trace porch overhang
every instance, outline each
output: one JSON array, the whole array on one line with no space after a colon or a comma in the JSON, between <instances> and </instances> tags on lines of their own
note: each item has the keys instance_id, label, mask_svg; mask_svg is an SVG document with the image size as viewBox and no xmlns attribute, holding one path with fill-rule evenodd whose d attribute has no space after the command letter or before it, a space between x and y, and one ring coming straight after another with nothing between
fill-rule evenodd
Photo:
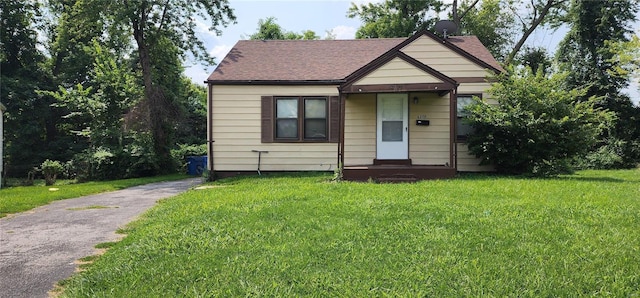
<instances>
[{"instance_id":1,"label":"porch overhang","mask_svg":"<svg viewBox=\"0 0 640 298\"><path fill-rule=\"evenodd\" d=\"M425 83L403 84L387 84L365 85L349 85L341 88L341 93L346 94L371 93L391 93L422 92L435 92L442 96L456 88L455 84L448 82L443 82L441 83Z\"/></svg>"}]
</instances>

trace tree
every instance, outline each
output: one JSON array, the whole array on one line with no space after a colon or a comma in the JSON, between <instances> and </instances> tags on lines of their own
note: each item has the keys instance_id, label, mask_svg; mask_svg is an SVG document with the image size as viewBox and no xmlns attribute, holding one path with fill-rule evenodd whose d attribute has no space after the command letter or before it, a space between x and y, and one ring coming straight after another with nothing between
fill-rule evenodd
<instances>
[{"instance_id":1,"label":"tree","mask_svg":"<svg viewBox=\"0 0 640 298\"><path fill-rule=\"evenodd\" d=\"M438 19L438 14L445 9L451 9L450 17L458 26L458 31L452 34L476 35L494 56L500 59L507 56L508 63L516 55L526 40L535 29L550 14L555 12L555 8L561 6L563 0L536 0L524 11L530 11L527 16L519 17L523 25L523 35L514 47L509 47L518 31L514 26L514 19L519 7L524 6L519 0L455 0L450 4L445 5L441 0L422 0L418 1L398 0L388 0L381 3L372 3L360 5L352 4L347 13L348 17L352 18L359 17L363 24L356 33L356 38L370 38L407 37L423 29L431 30ZM548 6L542 5L542 1L547 1Z\"/></svg>"},{"instance_id":2,"label":"tree","mask_svg":"<svg viewBox=\"0 0 640 298\"><path fill-rule=\"evenodd\" d=\"M552 61L545 48L539 47L535 48L531 47L523 47L524 52L519 55L518 60L520 65L531 68L533 73L536 73L541 70L544 75L548 74L552 65Z\"/></svg>"},{"instance_id":3,"label":"tree","mask_svg":"<svg viewBox=\"0 0 640 298\"><path fill-rule=\"evenodd\" d=\"M625 78L633 77L640 78L640 36L634 34L629 41L619 40L618 41L612 40L605 41L605 44L613 55L608 62L615 66L611 69L607 70L610 75Z\"/></svg>"},{"instance_id":4,"label":"tree","mask_svg":"<svg viewBox=\"0 0 640 298\"><path fill-rule=\"evenodd\" d=\"M7 172L18 175L24 175L42 162L45 158L46 151L51 135L52 117L49 105L51 101L35 92L34 90L51 88L51 77L44 69L43 64L46 58L37 48L36 20L40 14L40 8L37 1L1 0L0 5L0 82L0 100L7 108L5 115L6 120L5 133L6 138Z\"/></svg>"},{"instance_id":5,"label":"tree","mask_svg":"<svg viewBox=\"0 0 640 298\"><path fill-rule=\"evenodd\" d=\"M159 164L171 164L170 148L171 144L171 116L176 114L172 100L158 80L165 75L157 71L161 68L154 67L154 63L166 59L172 62L185 59L188 52L193 58L213 64L213 59L206 50L203 43L196 34L197 19L203 19L211 24L210 30L220 34L219 26L225 26L235 20L233 11L229 6L227 0L211 1L205 0L169 0L161 2L152 0L85 0L90 2L89 6L100 11L109 11L112 18L109 25L110 30L115 31L119 28L128 28L135 43L135 48L142 77L144 92L144 99L137 107L140 121L150 133L153 144L153 150L157 156Z\"/></svg>"},{"instance_id":6,"label":"tree","mask_svg":"<svg viewBox=\"0 0 640 298\"><path fill-rule=\"evenodd\" d=\"M508 50L508 46L512 41L515 32L513 27L514 19L513 15L504 2L504 0L485 0L480 3L476 0L472 2L462 2L461 7L456 8L457 2L453 2L453 16L454 22L458 22L459 33L463 35L475 35L492 54L496 59L501 60L506 56ZM463 14L457 15L458 9L463 9Z\"/></svg>"},{"instance_id":7,"label":"tree","mask_svg":"<svg viewBox=\"0 0 640 298\"><path fill-rule=\"evenodd\" d=\"M346 14L350 18L359 18L363 24L356 32L356 38L377 38L406 37L410 36L419 31L432 27L438 19L437 14L441 12L443 8L443 3L438 0L387 0L380 3L373 3L363 4L359 6L353 3Z\"/></svg>"},{"instance_id":8,"label":"tree","mask_svg":"<svg viewBox=\"0 0 640 298\"><path fill-rule=\"evenodd\" d=\"M630 65L622 60L620 54L612 45L629 42L631 33L630 25L637 17L639 2L634 0L587 1L579 0L572 0L568 16L570 30L566 37L560 42L559 50L556 54L560 69L569 73L565 82L569 88L586 88L586 93L581 99L585 100L592 96L599 96L598 106L607 109L616 113L617 119L612 129L599 137L600 142L597 147L608 147L622 158L622 162L617 166L624 167L634 167L640 160L640 110L632 104L629 98L621 92L628 84L630 78L628 73L624 74L618 71ZM597 148L592 148L596 151L604 151Z\"/></svg>"},{"instance_id":9,"label":"tree","mask_svg":"<svg viewBox=\"0 0 640 298\"><path fill-rule=\"evenodd\" d=\"M314 31L310 30L303 31L301 34L296 33L292 31L287 31L278 24L276 22L277 19L274 17L268 17L268 18L258 20L258 26L257 31L249 36L248 39L253 40L315 40L320 38Z\"/></svg>"},{"instance_id":10,"label":"tree","mask_svg":"<svg viewBox=\"0 0 640 298\"><path fill-rule=\"evenodd\" d=\"M520 22L522 35L521 36L507 56L504 62L505 65L510 65L521 49L529 37L539 26L554 22L558 23L563 12L567 9L565 0L531 0L531 2L525 5L525 14L519 13L517 8L523 5L520 1L511 7L513 12Z\"/></svg>"},{"instance_id":11,"label":"tree","mask_svg":"<svg viewBox=\"0 0 640 298\"><path fill-rule=\"evenodd\" d=\"M584 101L577 100L587 91L578 89L568 90L562 88L567 74L555 74L549 77L539 71L535 74L528 68L520 68L501 75L488 91L499 104L491 105L476 99L476 103L469 106L468 120L475 130L468 136L468 144L471 152L482 159L483 164L494 164L499 172L514 174L530 174L542 176L557 174L567 170L570 160L577 155L585 154L601 132L605 129L613 117L613 113L594 107L598 98L593 97Z\"/></svg>"}]
</instances>

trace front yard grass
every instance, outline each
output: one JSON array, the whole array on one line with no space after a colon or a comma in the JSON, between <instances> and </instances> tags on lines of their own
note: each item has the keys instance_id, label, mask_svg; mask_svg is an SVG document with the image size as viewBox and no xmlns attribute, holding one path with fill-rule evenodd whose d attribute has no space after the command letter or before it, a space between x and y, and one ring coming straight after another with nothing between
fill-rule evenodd
<instances>
[{"instance_id":1,"label":"front yard grass","mask_svg":"<svg viewBox=\"0 0 640 298\"><path fill-rule=\"evenodd\" d=\"M426 181L411 184L331 183L328 175L276 176L227 179L213 183L210 189L194 190L163 201L123 231L129 236L116 244L85 271L64 282L64 297L158 297L162 296L217 297L249 296L374 297L386 296L415 297L521 296L528 297L606 296L627 297L640 295L640 170L586 171L558 178L534 179L472 175L446 181Z\"/></svg>"},{"instance_id":2,"label":"front yard grass","mask_svg":"<svg viewBox=\"0 0 640 298\"><path fill-rule=\"evenodd\" d=\"M18 186L0 189L0 218L4 217L8 214L26 211L39 206L45 205L53 201L78 197L92 194L123 189L129 187L156 182L176 180L188 178L189 176L181 174L174 174L161 176L107 181L97 181L73 184L68 181L60 181L56 185L50 186L39 185L33 186Z\"/></svg>"}]
</instances>

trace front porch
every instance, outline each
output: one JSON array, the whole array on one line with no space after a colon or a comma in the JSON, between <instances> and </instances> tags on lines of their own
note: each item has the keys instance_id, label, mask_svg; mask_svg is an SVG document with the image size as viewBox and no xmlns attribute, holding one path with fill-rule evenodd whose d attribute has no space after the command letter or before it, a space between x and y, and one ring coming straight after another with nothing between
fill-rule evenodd
<instances>
[{"instance_id":1,"label":"front porch","mask_svg":"<svg viewBox=\"0 0 640 298\"><path fill-rule=\"evenodd\" d=\"M456 169L445 165L404 165L381 164L377 165L361 165L345 166L343 169L343 179L351 181L365 181L372 180L378 182L414 182L419 180L442 179L447 179L455 177L456 173Z\"/></svg>"}]
</instances>

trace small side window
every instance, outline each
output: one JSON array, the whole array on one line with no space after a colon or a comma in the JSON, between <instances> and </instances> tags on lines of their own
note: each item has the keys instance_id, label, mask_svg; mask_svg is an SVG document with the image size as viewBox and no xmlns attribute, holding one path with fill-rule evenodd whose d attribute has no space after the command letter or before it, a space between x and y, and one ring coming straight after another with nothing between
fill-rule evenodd
<instances>
[{"instance_id":1,"label":"small side window","mask_svg":"<svg viewBox=\"0 0 640 298\"><path fill-rule=\"evenodd\" d=\"M457 129L456 133L458 141L466 141L467 135L473 131L473 127L466 123L465 119L469 114L463 109L472 103L473 103L473 95L457 95L457 110L456 129Z\"/></svg>"}]
</instances>

